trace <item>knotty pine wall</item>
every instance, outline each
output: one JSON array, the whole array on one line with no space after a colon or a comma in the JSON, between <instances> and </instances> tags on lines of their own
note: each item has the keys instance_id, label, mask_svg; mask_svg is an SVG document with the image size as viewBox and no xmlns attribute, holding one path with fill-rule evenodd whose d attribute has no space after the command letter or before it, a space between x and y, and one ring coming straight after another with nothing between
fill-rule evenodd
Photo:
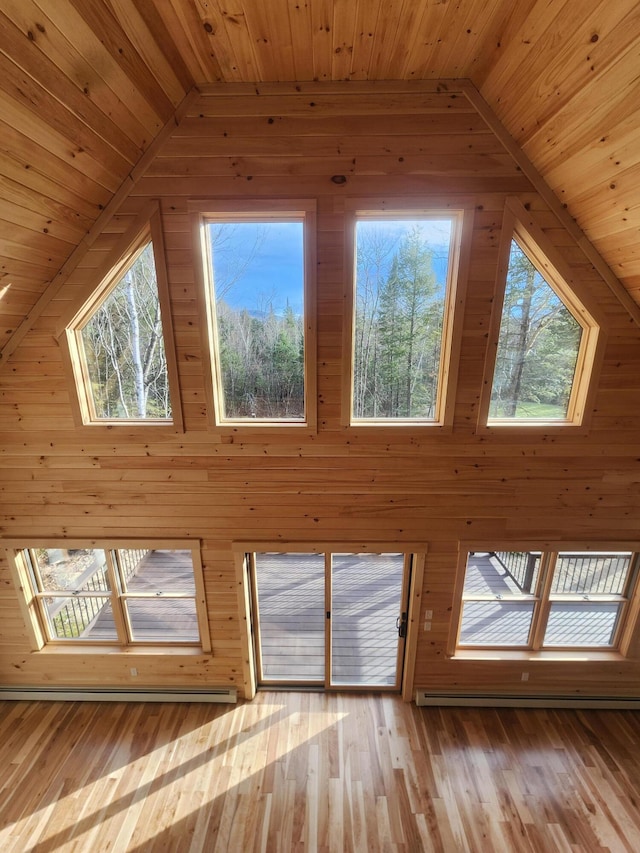
<instances>
[{"instance_id":1,"label":"knotty pine wall","mask_svg":"<svg viewBox=\"0 0 640 853\"><path fill-rule=\"evenodd\" d=\"M245 622L238 601L231 542L351 543L355 551L363 543L423 543L428 550L418 630L415 687L438 690L639 695L640 647L636 640L627 660L540 659L525 662L530 681L522 683L523 660L449 660L446 653L459 541L518 543L640 541L640 445L637 428L640 399L640 332L527 178L463 95L451 91L408 93L400 86L370 94L364 86L337 95L335 86L311 97L303 86L205 89L143 175L132 174L129 196L0 373L0 521L2 537L29 541L34 537L187 537L201 540L213 653L209 654L122 652L31 653L9 568L0 564L0 683L19 684L242 686L242 637ZM453 429L347 429L341 420L345 262L344 211L352 197L379 199L404 198L456 206L462 198L473 205L474 213ZM310 197L317 200L317 336L318 430L215 431L208 420L201 334L188 207L193 199ZM528 208L548 238L561 251L587 293L596 298L608 327L607 345L588 429L475 430L505 198L516 195ZM62 316L87 292L110 251L150 199L160 201L185 430L178 435L162 427L75 427L70 386L56 333ZM426 610L432 611L431 631L423 631Z\"/></svg>"}]
</instances>

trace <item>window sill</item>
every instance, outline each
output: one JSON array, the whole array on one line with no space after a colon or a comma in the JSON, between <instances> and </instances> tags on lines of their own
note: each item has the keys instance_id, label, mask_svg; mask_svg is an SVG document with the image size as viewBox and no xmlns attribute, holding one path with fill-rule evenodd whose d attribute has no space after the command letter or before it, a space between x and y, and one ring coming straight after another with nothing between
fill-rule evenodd
<instances>
[{"instance_id":1,"label":"window sill","mask_svg":"<svg viewBox=\"0 0 640 853\"><path fill-rule=\"evenodd\" d=\"M201 645L169 645L165 646L153 645L120 646L116 644L110 645L102 645L70 642L69 644L48 644L32 653L40 655L98 655L155 656L171 656L210 657L212 653L204 651Z\"/></svg>"},{"instance_id":2,"label":"window sill","mask_svg":"<svg viewBox=\"0 0 640 853\"><path fill-rule=\"evenodd\" d=\"M628 660L619 650L589 649L546 650L542 651L497 649L461 649L456 651L449 658L453 661L464 661L483 662L490 661L511 662L536 661L553 663L602 662L616 663Z\"/></svg>"}]
</instances>

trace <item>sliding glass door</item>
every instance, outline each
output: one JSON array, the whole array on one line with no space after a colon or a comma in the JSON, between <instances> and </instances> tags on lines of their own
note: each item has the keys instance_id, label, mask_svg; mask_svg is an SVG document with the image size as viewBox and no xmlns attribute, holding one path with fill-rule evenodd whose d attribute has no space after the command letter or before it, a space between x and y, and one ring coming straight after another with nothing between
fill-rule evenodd
<instances>
[{"instance_id":1,"label":"sliding glass door","mask_svg":"<svg viewBox=\"0 0 640 853\"><path fill-rule=\"evenodd\" d=\"M372 554L324 553L271 553L248 554L252 583L254 632L259 683L338 687L399 689L406 631L410 557L399 553Z\"/></svg>"}]
</instances>

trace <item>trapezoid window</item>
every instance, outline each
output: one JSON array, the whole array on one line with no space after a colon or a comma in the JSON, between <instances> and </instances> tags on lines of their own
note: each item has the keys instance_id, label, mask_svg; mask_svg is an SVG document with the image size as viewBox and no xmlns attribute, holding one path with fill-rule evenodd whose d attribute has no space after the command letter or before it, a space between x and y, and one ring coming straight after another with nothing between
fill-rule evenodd
<instances>
[{"instance_id":1,"label":"trapezoid window","mask_svg":"<svg viewBox=\"0 0 640 853\"><path fill-rule=\"evenodd\" d=\"M597 323L563 275L537 242L519 222L515 221L508 245L504 242L502 250L506 256L502 302L495 305L500 308L499 329L494 318L493 339L495 355L490 397L485 413L487 425L581 424L585 411L599 329Z\"/></svg>"},{"instance_id":2,"label":"trapezoid window","mask_svg":"<svg viewBox=\"0 0 640 853\"><path fill-rule=\"evenodd\" d=\"M452 282L455 278L462 217L457 215L406 211L401 213L365 213L356 215L354 263L354 309L352 351L351 424L437 423L442 421L445 385L451 341L452 315Z\"/></svg>"},{"instance_id":3,"label":"trapezoid window","mask_svg":"<svg viewBox=\"0 0 640 853\"><path fill-rule=\"evenodd\" d=\"M66 325L66 337L78 395L82 423L164 423L175 424L181 422L179 402L171 392L171 382L177 385L177 378L165 273L154 248L156 237L163 242L159 224L154 221L130 237L126 251L109 265L107 273L81 308Z\"/></svg>"},{"instance_id":4,"label":"trapezoid window","mask_svg":"<svg viewBox=\"0 0 640 853\"><path fill-rule=\"evenodd\" d=\"M217 424L307 424L309 420L310 331L309 310L307 211L282 210L276 207L273 211L205 214L200 221L202 247L205 258L204 276L212 344L212 378L214 408Z\"/></svg>"}]
</instances>

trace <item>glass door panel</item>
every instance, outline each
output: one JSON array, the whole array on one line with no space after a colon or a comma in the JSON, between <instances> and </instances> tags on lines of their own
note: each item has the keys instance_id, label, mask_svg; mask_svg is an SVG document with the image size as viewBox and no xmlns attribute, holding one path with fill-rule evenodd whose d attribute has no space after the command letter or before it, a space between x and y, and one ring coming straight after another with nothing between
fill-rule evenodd
<instances>
[{"instance_id":1,"label":"glass door panel","mask_svg":"<svg viewBox=\"0 0 640 853\"><path fill-rule=\"evenodd\" d=\"M310 683L325 683L325 559L323 554L285 553L255 553L255 593L257 600L258 624L257 636L259 680L263 682Z\"/></svg>"},{"instance_id":2,"label":"glass door panel","mask_svg":"<svg viewBox=\"0 0 640 853\"><path fill-rule=\"evenodd\" d=\"M399 686L399 644L403 614L401 607L404 585L404 554L333 554L332 558L331 585L331 686L361 686L382 687Z\"/></svg>"}]
</instances>

